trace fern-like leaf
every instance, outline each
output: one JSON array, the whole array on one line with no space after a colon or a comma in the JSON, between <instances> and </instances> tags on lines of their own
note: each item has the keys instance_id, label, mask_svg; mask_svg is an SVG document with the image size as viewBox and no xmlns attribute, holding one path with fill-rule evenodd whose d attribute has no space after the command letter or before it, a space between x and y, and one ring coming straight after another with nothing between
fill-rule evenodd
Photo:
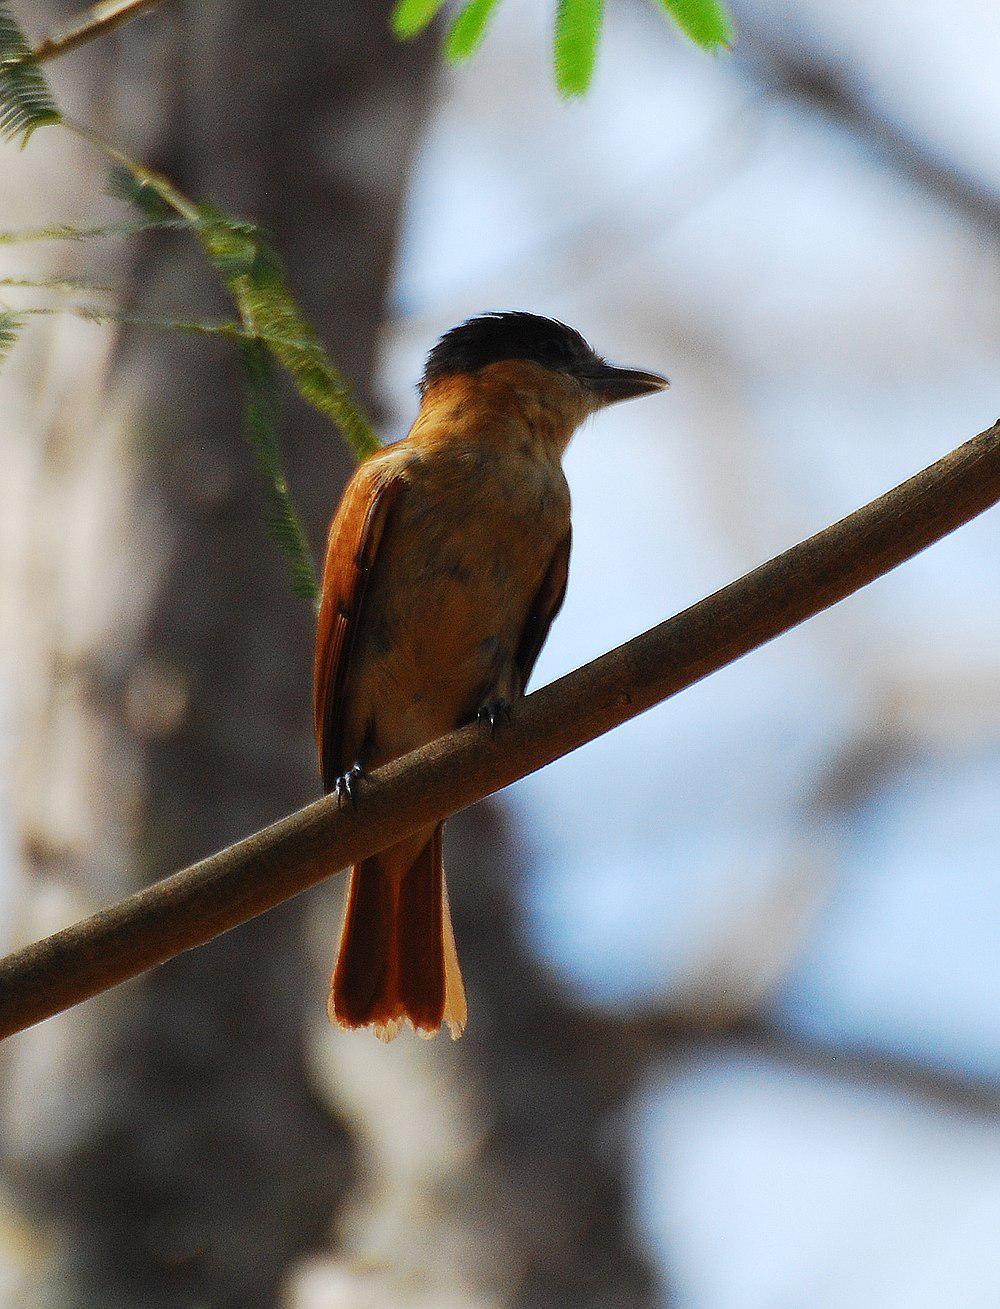
<instances>
[{"instance_id":1,"label":"fern-like leaf","mask_svg":"<svg viewBox=\"0 0 1000 1309\"><path fill-rule=\"evenodd\" d=\"M49 93L46 82L34 59L29 45L6 3L0 0L0 137L25 145L33 131L41 126L60 121L60 115Z\"/></svg>"},{"instance_id":2,"label":"fern-like leaf","mask_svg":"<svg viewBox=\"0 0 1000 1309\"><path fill-rule=\"evenodd\" d=\"M114 324L155 330L224 338L238 342L252 339L238 322L230 321L189 320L170 317L158 317L124 312L105 305L73 303L54 306L36 306L20 307L16 312L17 316L26 318L32 316L50 317L67 314L98 325ZM76 284L81 290L86 284ZM66 284L66 290L75 284Z\"/></svg>"},{"instance_id":3,"label":"fern-like leaf","mask_svg":"<svg viewBox=\"0 0 1000 1309\"><path fill-rule=\"evenodd\" d=\"M2 365L16 341L19 332L23 324L23 319L21 315L13 311L0 309L0 365Z\"/></svg>"},{"instance_id":4,"label":"fern-like leaf","mask_svg":"<svg viewBox=\"0 0 1000 1309\"><path fill-rule=\"evenodd\" d=\"M235 300L246 333L265 341L277 360L291 375L300 396L336 425L359 461L381 447L377 435L351 396L348 384L333 364L313 328L306 322L287 284L279 258L262 230L252 223L229 216L205 204L196 208L189 225ZM169 181L124 159L120 163L134 181L123 190L149 214L159 198L176 210L179 200Z\"/></svg>"},{"instance_id":5,"label":"fern-like leaf","mask_svg":"<svg viewBox=\"0 0 1000 1309\"><path fill-rule=\"evenodd\" d=\"M364 459L381 447L377 435L354 401L345 380L333 364L315 332L304 319L288 287L279 258L262 232L253 224L231 219L205 208L200 235L209 257L223 276L239 310L246 331L266 342L277 360L289 372L301 397L338 426L358 460Z\"/></svg>"},{"instance_id":6,"label":"fern-like leaf","mask_svg":"<svg viewBox=\"0 0 1000 1309\"><path fill-rule=\"evenodd\" d=\"M659 0L660 4L673 18L685 34L698 45L709 50L731 45L733 38L732 23L726 7L718 0Z\"/></svg>"},{"instance_id":7,"label":"fern-like leaf","mask_svg":"<svg viewBox=\"0 0 1000 1309\"><path fill-rule=\"evenodd\" d=\"M243 343L242 352L247 388L246 416L248 436L263 478L267 505L265 517L271 535L287 561L293 592L318 604L320 594L312 556L302 525L291 498L281 461L278 434L279 397L273 361L267 348L260 341L248 340Z\"/></svg>"},{"instance_id":8,"label":"fern-like leaf","mask_svg":"<svg viewBox=\"0 0 1000 1309\"><path fill-rule=\"evenodd\" d=\"M449 31L445 45L445 55L452 63L459 63L469 58L478 48L484 38L489 21L499 0L469 0L455 19Z\"/></svg>"},{"instance_id":9,"label":"fern-like leaf","mask_svg":"<svg viewBox=\"0 0 1000 1309\"><path fill-rule=\"evenodd\" d=\"M583 95L591 83L595 66L603 12L603 0L559 0L556 12L554 52L555 77L559 91L566 97Z\"/></svg>"},{"instance_id":10,"label":"fern-like leaf","mask_svg":"<svg viewBox=\"0 0 1000 1309\"><path fill-rule=\"evenodd\" d=\"M161 221L142 221L96 225L55 224L44 227L0 230L0 245L63 240L76 242L105 237L129 237L153 230L175 230L191 227L186 221L178 218Z\"/></svg>"},{"instance_id":11,"label":"fern-like leaf","mask_svg":"<svg viewBox=\"0 0 1000 1309\"><path fill-rule=\"evenodd\" d=\"M172 210L168 204L146 179L136 176L123 165L117 165L110 172L106 187L107 193L116 198L126 201L141 212L149 223L156 224L164 223L171 218Z\"/></svg>"},{"instance_id":12,"label":"fern-like leaf","mask_svg":"<svg viewBox=\"0 0 1000 1309\"><path fill-rule=\"evenodd\" d=\"M101 295L112 295L112 288L83 280L59 278L1 277L0 287L46 291L69 294L82 293Z\"/></svg>"},{"instance_id":13,"label":"fern-like leaf","mask_svg":"<svg viewBox=\"0 0 1000 1309\"><path fill-rule=\"evenodd\" d=\"M419 34L434 18L443 5L444 0L396 0L391 19L392 30L397 37L407 39Z\"/></svg>"}]
</instances>

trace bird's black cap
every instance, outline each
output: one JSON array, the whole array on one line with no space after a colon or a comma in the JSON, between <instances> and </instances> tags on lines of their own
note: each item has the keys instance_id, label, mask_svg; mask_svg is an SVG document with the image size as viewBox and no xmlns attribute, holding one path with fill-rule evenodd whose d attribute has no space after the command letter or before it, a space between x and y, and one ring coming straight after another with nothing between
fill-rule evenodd
<instances>
[{"instance_id":1,"label":"bird's black cap","mask_svg":"<svg viewBox=\"0 0 1000 1309\"><path fill-rule=\"evenodd\" d=\"M662 389L668 382L656 374L616 368L606 363L576 330L559 321L524 311L488 312L468 320L446 333L429 352L421 384L422 390L444 377L460 373L473 373L490 364L506 360L529 360L549 369L570 373L604 393L608 401Z\"/></svg>"},{"instance_id":2,"label":"bird's black cap","mask_svg":"<svg viewBox=\"0 0 1000 1309\"><path fill-rule=\"evenodd\" d=\"M447 375L475 371L491 363L514 359L529 360L551 369L571 371L585 367L596 360L597 356L579 332L558 321L523 311L489 312L470 319L447 332L432 349L427 359L422 385L427 385Z\"/></svg>"}]
</instances>

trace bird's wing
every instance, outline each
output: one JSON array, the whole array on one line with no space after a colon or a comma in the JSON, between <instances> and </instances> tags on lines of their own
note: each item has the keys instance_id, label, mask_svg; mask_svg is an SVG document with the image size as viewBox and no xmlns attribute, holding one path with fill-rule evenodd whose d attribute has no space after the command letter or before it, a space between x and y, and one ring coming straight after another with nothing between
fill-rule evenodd
<instances>
[{"instance_id":1,"label":"bird's wing","mask_svg":"<svg viewBox=\"0 0 1000 1309\"><path fill-rule=\"evenodd\" d=\"M546 572L533 600L517 651L516 661L520 674L522 691L525 687L549 632L551 625L562 606L566 594L571 544L571 532L569 528L553 553Z\"/></svg>"},{"instance_id":2,"label":"bird's wing","mask_svg":"<svg viewBox=\"0 0 1000 1309\"><path fill-rule=\"evenodd\" d=\"M402 485L401 478L376 469L371 472L363 468L350 484L331 525L325 561L321 604L318 621L314 673L314 723L324 788L331 791L339 775L355 761L342 759L341 733L347 677L367 584L394 504Z\"/></svg>"}]
</instances>

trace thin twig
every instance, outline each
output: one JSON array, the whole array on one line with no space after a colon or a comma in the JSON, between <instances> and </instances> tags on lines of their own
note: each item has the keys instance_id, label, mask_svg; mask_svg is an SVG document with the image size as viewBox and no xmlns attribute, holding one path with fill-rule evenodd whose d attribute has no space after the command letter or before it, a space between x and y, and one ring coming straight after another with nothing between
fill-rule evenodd
<instances>
[{"instance_id":1,"label":"thin twig","mask_svg":"<svg viewBox=\"0 0 1000 1309\"><path fill-rule=\"evenodd\" d=\"M124 169L142 184L148 186L187 223L197 225L202 221L202 216L196 204L181 192L168 177L133 159L117 146L86 125L64 116L60 120L62 126Z\"/></svg>"},{"instance_id":2,"label":"thin twig","mask_svg":"<svg viewBox=\"0 0 1000 1309\"><path fill-rule=\"evenodd\" d=\"M867 151L954 208L995 241L1000 215L997 190L987 176L935 150L922 132L910 126L892 98L884 102L871 78L857 76L857 65L846 59L829 57L820 49L806 50L778 24L757 22L747 7L740 17L740 53L744 71L760 86L790 100L804 102L823 115L834 118L841 126L862 140Z\"/></svg>"},{"instance_id":3,"label":"thin twig","mask_svg":"<svg viewBox=\"0 0 1000 1309\"><path fill-rule=\"evenodd\" d=\"M834 1042L785 1026L764 1009L737 1016L708 1009L671 1008L668 1004L660 1009L627 1013L589 1011L578 1016L576 1037L604 1056L617 1085L624 1089L635 1085L638 1070L668 1059L672 1068L722 1052L737 1058L748 1057L784 1065L792 1069L885 1092L894 1091L936 1107L996 1120L1000 1118L1000 1080L977 1070L943 1064L887 1049L875 1042L858 1042L843 1038Z\"/></svg>"},{"instance_id":4,"label":"thin twig","mask_svg":"<svg viewBox=\"0 0 1000 1309\"><path fill-rule=\"evenodd\" d=\"M107 0L85 11L69 26L53 34L46 34L33 49L32 58L34 63L41 63L59 56L109 32L120 25L156 6L161 0Z\"/></svg>"},{"instance_id":5,"label":"thin twig","mask_svg":"<svg viewBox=\"0 0 1000 1309\"><path fill-rule=\"evenodd\" d=\"M358 809L341 809L329 796L232 846L0 962L0 1038L16 1032L161 963L269 909L357 861L523 777L641 713L863 587L1000 500L1000 420L994 426L871 503L667 621L531 695L515 706L510 722L494 739L474 725L454 732L378 770L363 788Z\"/></svg>"}]
</instances>

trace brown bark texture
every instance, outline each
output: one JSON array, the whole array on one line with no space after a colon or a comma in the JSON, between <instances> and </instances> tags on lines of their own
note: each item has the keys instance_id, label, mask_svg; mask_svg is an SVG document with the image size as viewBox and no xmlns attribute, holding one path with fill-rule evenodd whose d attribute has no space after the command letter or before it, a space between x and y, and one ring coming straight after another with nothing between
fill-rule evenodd
<instances>
[{"instance_id":1,"label":"brown bark texture","mask_svg":"<svg viewBox=\"0 0 1000 1309\"><path fill-rule=\"evenodd\" d=\"M179 339L130 334L100 363L102 376L86 414L72 390L27 438L44 448L31 485L36 538L12 580L31 612L23 617L18 662L27 682L18 765L29 901L64 895L82 903L133 889L317 793L308 720L311 614L290 590L261 520L261 501L242 427L241 381L234 354ZM302 933L304 906L295 906L174 967L11 1052L6 1173L27 1214L51 1235L45 1269L32 1290L41 1302L62 1306L274 1305L291 1260L325 1241L352 1164L348 1135L316 1097L303 1046L303 1014L315 980ZM238 3L167 10L48 67L59 101L172 176L186 192L262 222L277 235L296 291L343 368L363 383L371 376L402 196L425 105L427 53L391 41L380 4L280 6ZM335 432L295 401L284 428L289 473L315 542L350 463ZM166 308L223 311L225 302L199 257L173 240L134 247L124 297ZM83 152L78 200L82 213L99 206L104 164ZM84 540L73 517L80 504L104 523ZM52 147L52 133L31 143L35 154ZM62 821L67 790L80 799ZM44 537L38 522L64 519ZM97 866L113 851L115 872Z\"/></svg>"}]
</instances>

